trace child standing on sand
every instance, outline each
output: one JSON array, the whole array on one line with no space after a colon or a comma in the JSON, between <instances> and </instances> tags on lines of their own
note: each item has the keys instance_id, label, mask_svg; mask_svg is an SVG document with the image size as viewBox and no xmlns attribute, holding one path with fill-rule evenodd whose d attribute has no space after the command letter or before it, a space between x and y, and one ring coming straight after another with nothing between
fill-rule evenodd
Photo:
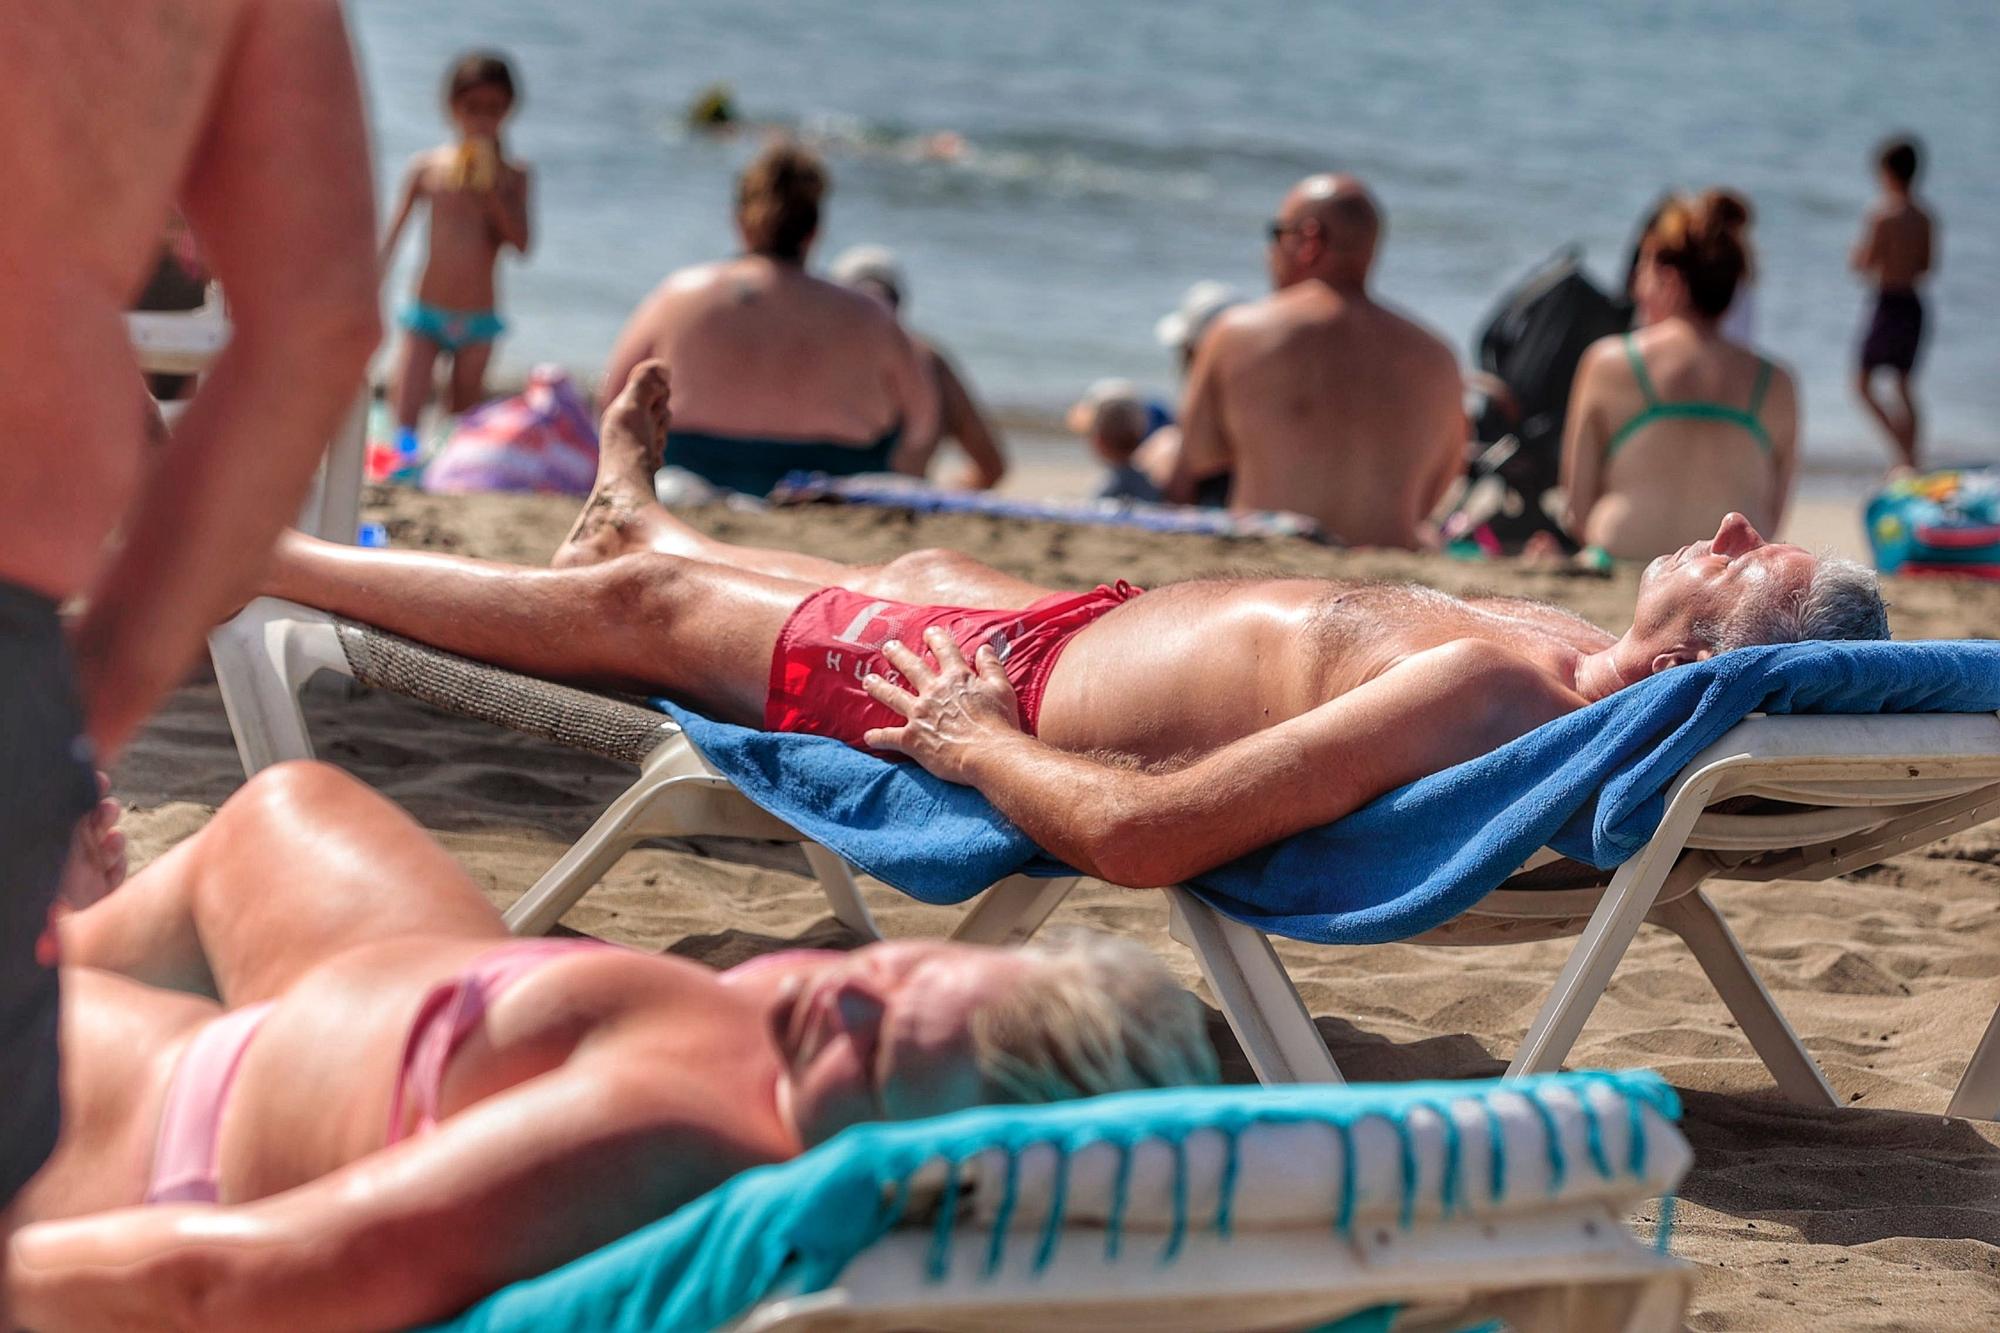
<instances>
[{"instance_id":1,"label":"child standing on sand","mask_svg":"<svg viewBox=\"0 0 2000 1333\"><path fill-rule=\"evenodd\" d=\"M429 205L428 251L414 298L398 314L405 333L393 390L398 452L408 457L416 452L415 426L432 389L435 360L443 352L452 362L447 404L452 413L463 412L484 399L484 377L495 340L505 328L496 311L495 268L503 245L525 253L530 243L528 169L505 158L499 131L516 104L516 82L507 60L495 52L473 52L459 58L448 70L444 87L446 109L459 140L418 154L410 164L383 251L385 273L403 230L419 202Z\"/></svg>"},{"instance_id":2,"label":"child standing on sand","mask_svg":"<svg viewBox=\"0 0 2000 1333\"><path fill-rule=\"evenodd\" d=\"M1919 150L1913 139L1899 138L1886 143L1877 154L1877 166L1882 195L1867 217L1866 228L1850 259L1854 270L1874 280L1877 287L1876 303L1862 344L1856 385L1860 396L1890 436L1903 465L1916 467L1919 417L1911 392L1911 379L1923 331L1924 312L1915 284L1935 267L1933 219L1912 197L1912 186L1919 167ZM1874 396L1874 372L1886 368L1893 372L1901 413L1894 414Z\"/></svg>"}]
</instances>

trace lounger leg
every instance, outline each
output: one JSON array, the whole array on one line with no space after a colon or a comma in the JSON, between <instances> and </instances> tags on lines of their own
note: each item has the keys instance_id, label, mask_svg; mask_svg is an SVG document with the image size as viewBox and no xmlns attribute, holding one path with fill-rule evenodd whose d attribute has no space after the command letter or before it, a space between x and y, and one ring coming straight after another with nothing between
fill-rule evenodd
<instances>
[{"instance_id":1,"label":"lounger leg","mask_svg":"<svg viewBox=\"0 0 2000 1333\"><path fill-rule=\"evenodd\" d=\"M1171 935L1191 950L1261 1083L1344 1082L1296 989L1264 933L1224 917L1182 887L1166 889L1172 913Z\"/></svg>"},{"instance_id":2,"label":"lounger leg","mask_svg":"<svg viewBox=\"0 0 2000 1333\"><path fill-rule=\"evenodd\" d=\"M1786 1098L1806 1106L1838 1106L1839 1099L1784 1017L1723 918L1702 892L1698 890L1655 907L1649 919L1677 934L1693 954Z\"/></svg>"},{"instance_id":3,"label":"lounger leg","mask_svg":"<svg viewBox=\"0 0 2000 1333\"><path fill-rule=\"evenodd\" d=\"M864 900L850 868L838 855L818 844L804 843L802 850L822 889L834 916L843 926L871 941L880 941L883 937Z\"/></svg>"},{"instance_id":4,"label":"lounger leg","mask_svg":"<svg viewBox=\"0 0 2000 1333\"><path fill-rule=\"evenodd\" d=\"M2000 1010L1997 1010L1958 1085L1947 1111L1950 1116L2000 1121Z\"/></svg>"},{"instance_id":5,"label":"lounger leg","mask_svg":"<svg viewBox=\"0 0 2000 1333\"><path fill-rule=\"evenodd\" d=\"M1680 857L1689 833L1714 790L1714 781L1686 782L1675 791L1655 836L1619 869L1601 899L1507 1071L1508 1078L1558 1070L1638 930L1675 870L1698 881L1713 865L1706 858Z\"/></svg>"},{"instance_id":6,"label":"lounger leg","mask_svg":"<svg viewBox=\"0 0 2000 1333\"><path fill-rule=\"evenodd\" d=\"M661 794L666 782L642 779L620 796L535 884L504 913L504 922L515 935L538 936L546 934L576 902L606 874L644 835L634 827Z\"/></svg>"},{"instance_id":7,"label":"lounger leg","mask_svg":"<svg viewBox=\"0 0 2000 1333\"><path fill-rule=\"evenodd\" d=\"M1079 882L1078 877L1042 878L1014 874L984 891L951 934L954 941L1002 947L1020 944L1031 938Z\"/></svg>"},{"instance_id":8,"label":"lounger leg","mask_svg":"<svg viewBox=\"0 0 2000 1333\"><path fill-rule=\"evenodd\" d=\"M753 805L726 781L716 777L684 735L676 735L647 758L638 780L614 801L583 836L504 914L507 927L517 935L545 934L636 843L647 838L703 835L800 841L799 833Z\"/></svg>"},{"instance_id":9,"label":"lounger leg","mask_svg":"<svg viewBox=\"0 0 2000 1333\"><path fill-rule=\"evenodd\" d=\"M323 669L346 671L331 624L325 617L284 602L260 598L209 634L209 648L215 674L246 777L285 760L309 759L315 756L299 700L299 690L312 675Z\"/></svg>"}]
</instances>

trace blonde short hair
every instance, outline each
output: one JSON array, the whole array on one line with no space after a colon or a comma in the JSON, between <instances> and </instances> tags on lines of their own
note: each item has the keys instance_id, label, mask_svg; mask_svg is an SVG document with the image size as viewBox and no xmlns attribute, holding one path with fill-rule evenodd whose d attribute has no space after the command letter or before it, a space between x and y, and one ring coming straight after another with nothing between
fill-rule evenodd
<instances>
[{"instance_id":1,"label":"blonde short hair","mask_svg":"<svg viewBox=\"0 0 2000 1333\"><path fill-rule=\"evenodd\" d=\"M973 1017L971 1031L975 1064L1000 1097L1023 1103L1051 1102L1132 1089L1210 1084L1219 1080L1216 1053L1206 1034L1203 1007L1153 954L1131 940L1075 929L1023 947L1017 952L1035 965L1002 999L981 1008Z\"/></svg>"}]
</instances>

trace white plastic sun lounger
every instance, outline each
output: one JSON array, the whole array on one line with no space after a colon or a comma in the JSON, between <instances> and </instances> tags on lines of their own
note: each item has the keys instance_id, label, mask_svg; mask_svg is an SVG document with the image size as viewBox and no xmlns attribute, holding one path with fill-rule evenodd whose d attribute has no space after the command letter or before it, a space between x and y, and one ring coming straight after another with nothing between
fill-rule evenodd
<instances>
[{"instance_id":1,"label":"white plastic sun lounger","mask_svg":"<svg viewBox=\"0 0 2000 1333\"><path fill-rule=\"evenodd\" d=\"M663 1223L479 1304L438 1333L583 1333L615 1318L620 1329L726 1328L741 1333L811 1330L1118 1329L1193 1333L1334 1327L1460 1330L1500 1317L1521 1330L1677 1330L1682 1324L1690 1271L1634 1234L1626 1220L1641 1201L1672 1190L1689 1165L1688 1147L1672 1125L1673 1095L1653 1075L1579 1075L1514 1084L1428 1084L1389 1088L1208 1089L1122 1095L1057 1106L986 1108L932 1121L862 1126L790 1163L741 1176Z\"/></svg>"},{"instance_id":2,"label":"white plastic sun lounger","mask_svg":"<svg viewBox=\"0 0 2000 1333\"><path fill-rule=\"evenodd\" d=\"M1709 880L1815 880L1862 869L2000 815L2000 718L1987 714L1757 716L1740 724L1691 762L1671 787L1664 817L1648 845L1611 875L1543 852L1469 911L1411 942L1485 946L1575 936L1579 940L1508 1071L1520 1074L1558 1069L1642 923L1673 930L1688 946L1785 1095L1804 1104L1837 1105L1837 1099L1701 886ZM546 932L634 843L649 837L705 835L804 840L740 795L664 716L631 702L534 681L289 604L261 600L211 638L211 646L245 771L312 754L297 691L315 671L331 670L468 715L638 764L640 778L509 912L517 933ZM1340 1074L1268 938L1178 888L1168 890L1175 937L1190 948L1259 1077L1269 1083L1339 1080ZM1014 876L980 895L955 935L979 943L1013 943L1031 936L1078 881ZM2000 1012L1949 1106L1954 1115L2000 1118ZM830 851L804 844L837 919L866 936L877 933L848 870ZM592 740L608 727L626 729L614 750Z\"/></svg>"},{"instance_id":3,"label":"white plastic sun lounger","mask_svg":"<svg viewBox=\"0 0 2000 1333\"><path fill-rule=\"evenodd\" d=\"M210 285L207 303L190 312L134 312L126 314L127 332L142 371L153 374L194 374L205 370L227 345L231 332L217 287ZM357 533L365 457L365 438L368 395L364 388L321 462L296 523L300 530L329 540L352 543ZM182 404L160 403L162 415L171 423Z\"/></svg>"}]
</instances>

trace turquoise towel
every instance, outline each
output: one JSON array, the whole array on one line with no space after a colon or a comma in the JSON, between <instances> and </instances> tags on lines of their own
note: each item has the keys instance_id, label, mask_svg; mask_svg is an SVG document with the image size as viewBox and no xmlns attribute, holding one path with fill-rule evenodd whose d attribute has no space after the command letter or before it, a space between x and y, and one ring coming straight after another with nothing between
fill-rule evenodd
<instances>
[{"instance_id":1,"label":"turquoise towel","mask_svg":"<svg viewBox=\"0 0 2000 1333\"><path fill-rule=\"evenodd\" d=\"M504 1289L438 1329L438 1333L667 1333L714 1329L775 1290L804 1295L834 1285L846 1264L897 1224L913 1174L936 1158L958 1164L995 1147L1014 1156L1031 1146L1052 1145L1064 1158L1093 1143L1130 1147L1149 1138L1180 1144L1198 1130L1222 1130L1230 1143L1257 1125L1323 1123L1336 1132L1347 1154L1339 1179L1353 1182L1352 1128L1365 1118L1388 1120L1404 1144L1400 1214L1409 1227L1420 1193L1408 1129L1410 1112L1474 1100L1483 1108L1493 1144L1501 1144L1492 1099L1500 1092L1527 1095L1548 1129L1541 1137L1551 1189L1569 1172L1593 1171L1605 1179L1642 1179L1646 1158L1646 1112L1677 1121L1679 1099L1656 1074L1636 1072L1550 1075L1516 1081L1434 1082L1385 1086L1177 1089L1121 1094L1047 1106L983 1107L929 1120L856 1126L792 1162L750 1170L664 1219L554 1272ZM1589 1113L1589 1147L1580 1160L1565 1162L1541 1094L1561 1086L1581 1096L1591 1088L1611 1090L1622 1103L1624 1155L1603 1151L1598 1116ZM1234 1185L1224 1184L1216 1210L1203 1216L1176 1215L1167 1235L1121 1238L1117 1224L1101 1227L1107 1252L1149 1264L1169 1262L1192 1228L1229 1235ZM1459 1148L1448 1145L1445 1173L1428 1187L1429 1202L1451 1215L1479 1191L1496 1200L1508 1190L1506 1153L1498 1150L1476 1180L1455 1169ZM1003 1243L1032 1246L1038 1272L1061 1243L1065 1198L1059 1186L1045 1215L1026 1228L1001 1232ZM941 1273L950 1257L955 1213L942 1207L932 1231L932 1269ZM1355 1199L1328 1200L1337 1231L1346 1234ZM1186 1193L1184 1164L1172 1194L1179 1201ZM984 1258L988 1272L1000 1263L997 1244Z\"/></svg>"}]
</instances>

